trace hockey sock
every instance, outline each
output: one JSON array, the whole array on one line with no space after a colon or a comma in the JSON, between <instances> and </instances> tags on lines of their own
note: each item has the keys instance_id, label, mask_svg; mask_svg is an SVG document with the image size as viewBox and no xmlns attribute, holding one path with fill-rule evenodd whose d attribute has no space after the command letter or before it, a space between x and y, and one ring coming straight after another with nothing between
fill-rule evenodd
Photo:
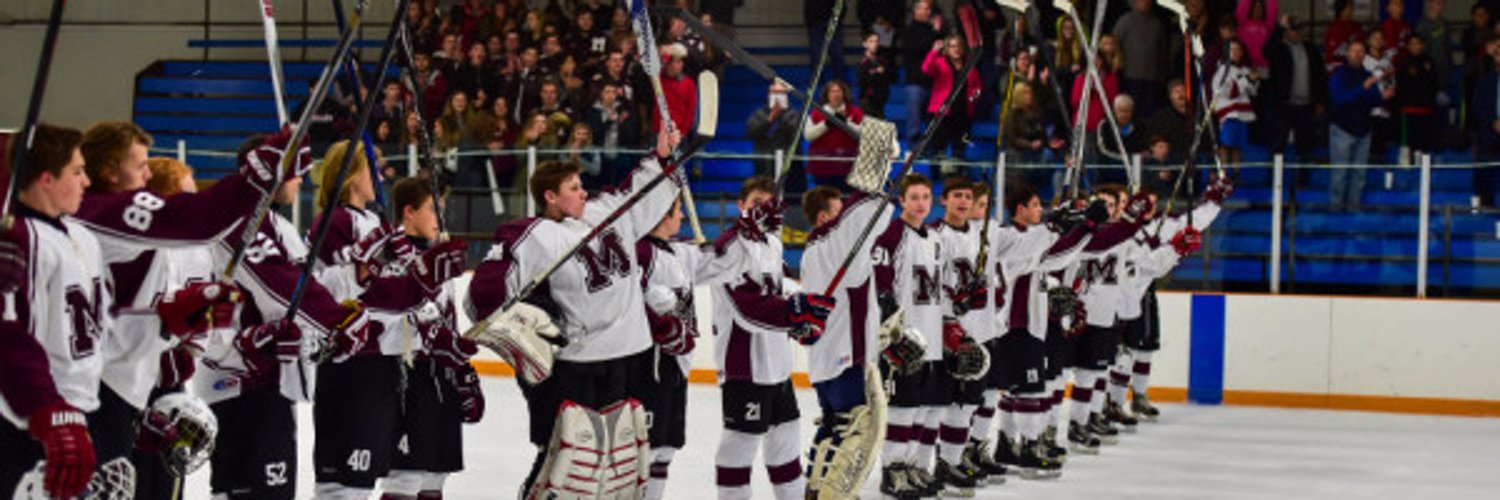
<instances>
[{"instance_id":1,"label":"hockey sock","mask_svg":"<svg viewBox=\"0 0 1500 500\"><path fill-rule=\"evenodd\" d=\"M1046 385L1046 391L1048 396L1047 403L1047 420L1049 425L1054 426L1061 426L1062 412L1062 403L1064 399L1065 389L1065 383L1062 376L1060 375L1049 379Z\"/></svg>"},{"instance_id":2,"label":"hockey sock","mask_svg":"<svg viewBox=\"0 0 1500 500\"><path fill-rule=\"evenodd\" d=\"M1046 396L1042 393L1031 393L1022 395L1016 399L1016 406L1017 418L1021 437L1027 440L1037 440L1044 432L1046 428L1045 403Z\"/></svg>"},{"instance_id":3,"label":"hockey sock","mask_svg":"<svg viewBox=\"0 0 1500 500\"><path fill-rule=\"evenodd\" d=\"M318 483L315 487L315 498L321 500L364 500L370 498L373 493L373 489L367 488L357 488L344 486L336 483Z\"/></svg>"},{"instance_id":4,"label":"hockey sock","mask_svg":"<svg viewBox=\"0 0 1500 500\"><path fill-rule=\"evenodd\" d=\"M799 454L801 437L798 420L773 426L768 432L765 441L764 459L775 497L779 500L791 500L804 498L807 487Z\"/></svg>"},{"instance_id":5,"label":"hockey sock","mask_svg":"<svg viewBox=\"0 0 1500 500\"><path fill-rule=\"evenodd\" d=\"M951 464L957 463L968 441L970 429L969 422L975 406L954 404L948 407L945 413L939 433L940 442L938 448L939 458Z\"/></svg>"},{"instance_id":6,"label":"hockey sock","mask_svg":"<svg viewBox=\"0 0 1500 500\"><path fill-rule=\"evenodd\" d=\"M677 449L670 447L651 448L651 456L650 473L645 492L645 499L658 500L663 497L668 477L668 471L673 457Z\"/></svg>"},{"instance_id":7,"label":"hockey sock","mask_svg":"<svg viewBox=\"0 0 1500 500\"><path fill-rule=\"evenodd\" d=\"M1094 392L1095 396L1090 400L1089 413L1098 413L1102 412L1109 384L1103 371L1095 371Z\"/></svg>"},{"instance_id":8,"label":"hockey sock","mask_svg":"<svg viewBox=\"0 0 1500 500\"><path fill-rule=\"evenodd\" d=\"M442 492L448 473L424 472L421 477L422 482L421 487L421 492L417 495L418 500L442 500L443 496Z\"/></svg>"},{"instance_id":9,"label":"hockey sock","mask_svg":"<svg viewBox=\"0 0 1500 500\"><path fill-rule=\"evenodd\" d=\"M1017 421L1016 402L1014 395L1010 393L1006 393L1002 397L998 405L1000 416L1000 423L1001 433L1014 441L1019 434L1019 430Z\"/></svg>"},{"instance_id":10,"label":"hockey sock","mask_svg":"<svg viewBox=\"0 0 1500 500\"><path fill-rule=\"evenodd\" d=\"M941 422L947 411L947 406L928 406L921 427L921 432L918 438L919 443L916 462L918 466L931 472L934 461Z\"/></svg>"},{"instance_id":11,"label":"hockey sock","mask_svg":"<svg viewBox=\"0 0 1500 500\"><path fill-rule=\"evenodd\" d=\"M1071 396L1072 403L1070 409L1071 419L1073 423L1085 424L1091 407L1096 379L1099 377L1099 372L1093 370L1073 369L1074 379Z\"/></svg>"},{"instance_id":12,"label":"hockey sock","mask_svg":"<svg viewBox=\"0 0 1500 500\"><path fill-rule=\"evenodd\" d=\"M988 389L983 392L983 403L975 412L972 420L970 436L970 440L981 441L988 440L991 436L991 428L1000 396L999 389Z\"/></svg>"},{"instance_id":13,"label":"hockey sock","mask_svg":"<svg viewBox=\"0 0 1500 500\"><path fill-rule=\"evenodd\" d=\"M1151 359L1153 352L1148 351L1132 350L1134 361L1132 371L1131 387L1133 392L1140 394L1146 394L1149 386L1151 367Z\"/></svg>"},{"instance_id":14,"label":"hockey sock","mask_svg":"<svg viewBox=\"0 0 1500 500\"><path fill-rule=\"evenodd\" d=\"M760 448L763 436L725 429L721 432L721 438L716 455L716 481L720 499L747 499L751 497L750 479L756 451Z\"/></svg>"},{"instance_id":15,"label":"hockey sock","mask_svg":"<svg viewBox=\"0 0 1500 500\"><path fill-rule=\"evenodd\" d=\"M882 449L883 463L888 466L893 464L905 462L907 448L913 439L914 429L913 423L920 408L912 408L892 407L888 409L886 434Z\"/></svg>"},{"instance_id":16,"label":"hockey sock","mask_svg":"<svg viewBox=\"0 0 1500 500\"><path fill-rule=\"evenodd\" d=\"M422 490L422 480L423 472L407 470L393 470L384 478L379 481L383 492L381 500L406 500L415 499Z\"/></svg>"},{"instance_id":17,"label":"hockey sock","mask_svg":"<svg viewBox=\"0 0 1500 500\"><path fill-rule=\"evenodd\" d=\"M1119 404L1123 404L1125 391L1129 387L1131 378L1130 371L1133 358L1128 350L1122 350L1117 357L1116 363L1111 366L1110 373L1110 382L1108 390L1109 401Z\"/></svg>"}]
</instances>

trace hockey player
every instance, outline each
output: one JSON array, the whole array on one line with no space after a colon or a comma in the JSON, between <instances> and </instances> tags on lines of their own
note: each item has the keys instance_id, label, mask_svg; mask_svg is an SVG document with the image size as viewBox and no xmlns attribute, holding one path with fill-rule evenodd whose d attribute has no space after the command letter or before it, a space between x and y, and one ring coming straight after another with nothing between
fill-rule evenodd
<instances>
[{"instance_id":1,"label":"hockey player","mask_svg":"<svg viewBox=\"0 0 1500 500\"><path fill-rule=\"evenodd\" d=\"M473 342L458 335L452 326L454 319L450 294L444 291L420 310L391 326L405 343L420 341L408 361L404 398L405 404L390 473L382 480L383 500L440 500L447 476L463 469L463 424L478 422L484 412L484 399L476 372L467 360L478 351ZM394 183L391 200L406 238L416 250L430 247L439 238L437 211L430 181L418 178L408 178ZM402 261L390 264L400 273L406 273Z\"/></svg>"},{"instance_id":2,"label":"hockey player","mask_svg":"<svg viewBox=\"0 0 1500 500\"><path fill-rule=\"evenodd\" d=\"M79 146L83 134L76 130L39 123L26 156L26 171L15 173L16 201L14 225L4 236L6 309L0 317L0 351L6 359L0 366L0 416L0 450L0 491L9 496L24 474L45 458L44 491L56 498L72 498L83 492L94 470L96 456L87 412L95 412L100 406L98 390L104 362L103 343L109 341L112 320L104 311L111 304L109 290L103 286L104 270L94 235L66 216L77 211L88 183ZM8 148L23 147L14 138Z\"/></svg>"},{"instance_id":3,"label":"hockey player","mask_svg":"<svg viewBox=\"0 0 1500 500\"><path fill-rule=\"evenodd\" d=\"M857 191L842 199L838 189L820 185L804 194L802 210L815 227L809 235L802 262L803 286L811 290L825 290L838 275L843 278L832 295L837 304L828 318L826 335L808 348L809 376L817 392L822 414L810 456L809 494L828 488L841 493L855 492L875 461L884 401L867 401L867 384L881 385L868 375L878 356L879 317L873 282L873 266L870 258L857 258L845 263L847 255L869 256L876 239L872 235L881 233L890 222L889 205L882 196ZM873 216L877 221L870 235L861 235Z\"/></svg>"},{"instance_id":4,"label":"hockey player","mask_svg":"<svg viewBox=\"0 0 1500 500\"><path fill-rule=\"evenodd\" d=\"M417 255L402 227L381 225L380 216L364 207L376 198L368 162L361 143L351 148L347 139L331 145L313 176L318 182L315 200L320 210L332 210L324 240L315 257L316 280L341 304L357 303L367 308L372 321L371 338L346 361L322 364L317 371L318 387L314 403L316 494L319 499L369 498L376 481L388 473L399 426L401 378L399 358L407 341L397 326L429 299L443 282L462 271L464 241L456 240L436 245ZM342 162L350 162L343 184L335 184ZM380 258L389 256L397 262L381 266Z\"/></svg>"},{"instance_id":5,"label":"hockey player","mask_svg":"<svg viewBox=\"0 0 1500 500\"><path fill-rule=\"evenodd\" d=\"M684 446L687 426L687 377L691 369L691 352L695 348L698 332L693 296L695 286L718 286L738 276L747 256L746 245L766 240L770 224L755 221L755 217L769 217L762 211L748 210L711 245L700 247L687 242L670 241L681 229L683 215L679 200L650 233L636 244L636 256L643 273L643 284L656 357L651 388L647 389L643 400L650 429L651 467L645 498L655 500L663 496L673 455Z\"/></svg>"},{"instance_id":6,"label":"hockey player","mask_svg":"<svg viewBox=\"0 0 1500 500\"><path fill-rule=\"evenodd\" d=\"M946 308L945 335L957 335L963 343L983 347L983 342L994 339L993 313L989 311L989 277L975 269L980 243L981 228L969 222L974 209L975 185L964 176L951 176L944 180L942 199L944 210L943 218L932 225L940 249L943 273L940 278ZM952 391L952 402L943 413L939 432L938 455L935 476L944 486L966 490L988 480L988 472L965 464L963 459L971 434L971 420L984 401L985 381L994 365L986 361L977 373L955 373L951 370L941 376Z\"/></svg>"},{"instance_id":7,"label":"hockey player","mask_svg":"<svg viewBox=\"0 0 1500 500\"><path fill-rule=\"evenodd\" d=\"M985 326L995 332L993 337L983 344L993 363L984 380L981 404L975 409L970 425L971 432L961 460L964 468L977 471L988 477L988 482L992 484L1003 483L1007 469L993 458L991 430L1000 397L999 370L994 367L994 361L1001 359L999 353L999 313L1004 305L1004 261L1006 257L1016 258L1018 252L1026 252L1025 248L1002 240L1006 234L999 230L1000 222L989 215L991 185L981 182L972 185L973 204L968 212L969 219L979 233L976 237L982 240L986 233L984 229L988 225L989 247L984 280L993 289L984 295L988 301L983 310L989 320ZM976 250L973 263L977 267L978 255ZM1028 255L1034 255L1041 250L1035 249Z\"/></svg>"},{"instance_id":8,"label":"hockey player","mask_svg":"<svg viewBox=\"0 0 1500 500\"><path fill-rule=\"evenodd\" d=\"M1050 397L1042 377L1047 361L1045 342L1048 302L1044 274L1069 266L1092 237L1093 229L1108 219L1107 209L1100 203L1091 204L1086 210L1084 219L1073 227L1056 231L1041 225L1042 207L1035 188L1018 180L1008 186L1007 208L1012 215L1012 225L1002 228L1000 239L1022 247L1016 257L1004 259L1005 299L1001 321L1007 330L1001 335L998 347L1001 359L995 361L1000 368L997 381L1005 392L999 405L1001 416L1000 442L995 451L995 459L1029 480L1055 477L1060 473L1060 464L1052 459L1041 439L1046 427L1046 414Z\"/></svg>"},{"instance_id":9,"label":"hockey player","mask_svg":"<svg viewBox=\"0 0 1500 500\"><path fill-rule=\"evenodd\" d=\"M891 224L877 240L872 256L883 331L893 315L899 314L906 330L916 334L922 347L919 359L907 359L894 347L886 347L889 354L882 359L882 373L890 374L891 396L888 410L886 439L882 450L883 468L880 492L894 498L914 498L935 495L940 486L930 472L938 423L953 398L937 372L947 372L942 360L944 310L939 281L942 270L941 252L934 231L926 227L925 221L931 210L932 192L931 181L921 174L910 174L901 180L899 195L902 210L898 223ZM882 331L883 335L906 334ZM896 345L900 340L894 339L887 341Z\"/></svg>"},{"instance_id":10,"label":"hockey player","mask_svg":"<svg viewBox=\"0 0 1500 500\"><path fill-rule=\"evenodd\" d=\"M506 311L490 328L560 328L567 344L557 352L550 376L528 391L532 442L540 447L532 471L522 488L525 495L545 496L568 488L602 496L601 486L613 494L643 491L646 480L646 441L643 416L638 401L649 382L653 366L652 342L640 285L641 272L635 261L635 242L655 227L678 194L675 186L666 185L646 193L635 206L592 239L575 257L566 261L527 299L548 306L551 318L534 315L538 308L522 303ZM644 157L623 186L589 201L579 179L580 165L560 162L545 162L530 179L530 192L542 216L511 221L497 230L494 245L472 279L465 311L473 321L486 318L572 246L639 189L664 171L660 161L671 153L681 136L664 132L658 136L654 156ZM587 433L594 441L580 441L577 431L568 427L578 414L593 420L592 411L606 414L615 422L608 437ZM578 454L596 453L593 462L573 459ZM638 464L628 469L614 469L610 464L628 463ZM522 316L538 320L515 323ZM609 475L597 483L587 478Z\"/></svg>"},{"instance_id":11,"label":"hockey player","mask_svg":"<svg viewBox=\"0 0 1500 500\"><path fill-rule=\"evenodd\" d=\"M790 378L793 360L789 335L807 327L815 338L820 334L833 303L826 297L802 293L795 282L786 279L781 240L775 236L781 229L781 205L775 198L776 184L769 176L753 176L744 181L736 204L744 220L769 237L746 245L747 256L734 281L713 288L715 348L722 398L722 420L724 425L716 455L718 496L722 499L747 499L751 497L751 475L757 452L761 454L777 500L803 499L806 485L800 458L800 413Z\"/></svg>"}]
</instances>

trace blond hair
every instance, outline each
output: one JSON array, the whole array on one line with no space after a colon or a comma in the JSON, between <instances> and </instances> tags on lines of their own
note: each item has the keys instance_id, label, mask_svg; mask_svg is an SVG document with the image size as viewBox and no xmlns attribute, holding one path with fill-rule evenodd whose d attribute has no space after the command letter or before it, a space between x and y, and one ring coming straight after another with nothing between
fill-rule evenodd
<instances>
[{"instance_id":1,"label":"blond hair","mask_svg":"<svg viewBox=\"0 0 1500 500\"><path fill-rule=\"evenodd\" d=\"M325 153L322 161L310 172L316 186L316 192L314 200L316 211L321 211L337 203L345 203L349 195L348 187L358 176L369 175L370 166L366 158L365 148L362 143L355 143L354 156L350 159L348 172L341 185L333 186L345 157L349 150L350 140L342 140L331 145ZM376 161L380 161L379 151L375 151Z\"/></svg>"}]
</instances>

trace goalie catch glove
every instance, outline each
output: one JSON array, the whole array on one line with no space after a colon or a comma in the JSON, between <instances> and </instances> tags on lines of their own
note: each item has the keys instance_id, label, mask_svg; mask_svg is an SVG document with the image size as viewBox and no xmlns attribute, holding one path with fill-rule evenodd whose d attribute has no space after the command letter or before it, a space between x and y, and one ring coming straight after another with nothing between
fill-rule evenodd
<instances>
[{"instance_id":1,"label":"goalie catch glove","mask_svg":"<svg viewBox=\"0 0 1500 500\"><path fill-rule=\"evenodd\" d=\"M906 324L903 311L899 309L886 318L881 327L882 357L888 366L904 375L913 375L920 369L927 347L922 336L918 331Z\"/></svg>"},{"instance_id":2,"label":"goalie catch glove","mask_svg":"<svg viewBox=\"0 0 1500 500\"><path fill-rule=\"evenodd\" d=\"M963 381L970 381L979 380L988 372L990 361L988 352L968 335L955 319L949 318L944 321L944 356L946 364L951 374L956 378Z\"/></svg>"},{"instance_id":3,"label":"goalie catch glove","mask_svg":"<svg viewBox=\"0 0 1500 500\"><path fill-rule=\"evenodd\" d=\"M545 311L533 305L522 302L516 304L482 329L474 337L475 342L493 351L512 366L518 375L529 384L537 384L549 377L552 369L556 345L562 342L561 333Z\"/></svg>"}]
</instances>

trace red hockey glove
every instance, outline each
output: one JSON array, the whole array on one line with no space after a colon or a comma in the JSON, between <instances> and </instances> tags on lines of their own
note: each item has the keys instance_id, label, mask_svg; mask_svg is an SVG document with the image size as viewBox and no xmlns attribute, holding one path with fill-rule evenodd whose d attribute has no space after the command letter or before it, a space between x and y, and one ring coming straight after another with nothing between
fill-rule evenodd
<instances>
[{"instance_id":1,"label":"red hockey glove","mask_svg":"<svg viewBox=\"0 0 1500 500\"><path fill-rule=\"evenodd\" d=\"M452 329L443 323L435 321L418 325L419 330L427 355L440 365L451 368L456 370L468 366L469 359L478 353L477 345L472 341L459 335Z\"/></svg>"},{"instance_id":2,"label":"red hockey glove","mask_svg":"<svg viewBox=\"0 0 1500 500\"><path fill-rule=\"evenodd\" d=\"M757 242L764 242L769 237L776 237L775 232L779 230L782 224L782 212L784 207L780 201L774 198L770 198L750 208L736 220L736 225L741 236L749 240Z\"/></svg>"},{"instance_id":3,"label":"red hockey glove","mask_svg":"<svg viewBox=\"0 0 1500 500\"><path fill-rule=\"evenodd\" d=\"M162 352L159 356L159 364L160 370L157 387L162 388L177 388L193 375L196 367L194 351L202 349L192 342L185 342Z\"/></svg>"},{"instance_id":4,"label":"red hockey glove","mask_svg":"<svg viewBox=\"0 0 1500 500\"><path fill-rule=\"evenodd\" d=\"M178 429L171 417L165 413L148 408L142 415L135 444L136 449L147 454L156 454L168 449L177 441L179 436Z\"/></svg>"},{"instance_id":5,"label":"red hockey glove","mask_svg":"<svg viewBox=\"0 0 1500 500\"><path fill-rule=\"evenodd\" d=\"M793 295L790 306L789 321L793 326L790 335L802 345L811 345L817 342L826 327L826 320L836 305L836 300L832 297L818 294L801 293Z\"/></svg>"},{"instance_id":6,"label":"red hockey glove","mask_svg":"<svg viewBox=\"0 0 1500 500\"><path fill-rule=\"evenodd\" d=\"M302 333L295 323L284 317L270 322L246 328L236 336L234 344L248 370L253 374L265 373L276 361L289 362L299 360L301 353Z\"/></svg>"},{"instance_id":7,"label":"red hockey glove","mask_svg":"<svg viewBox=\"0 0 1500 500\"><path fill-rule=\"evenodd\" d=\"M951 291L951 298L953 305L953 312L955 316L962 316L970 311L984 308L988 301L988 290L981 281L977 279L961 285L958 289Z\"/></svg>"},{"instance_id":8,"label":"red hockey glove","mask_svg":"<svg viewBox=\"0 0 1500 500\"><path fill-rule=\"evenodd\" d=\"M460 399L460 404L464 414L463 419L465 423L475 423L481 420L485 410L485 400L477 373L472 367L467 365L455 370L455 383L456 391Z\"/></svg>"},{"instance_id":9,"label":"red hockey glove","mask_svg":"<svg viewBox=\"0 0 1500 500\"><path fill-rule=\"evenodd\" d=\"M967 333L956 318L945 318L943 324L943 345L944 351L950 353L958 349L963 339L967 337Z\"/></svg>"},{"instance_id":10,"label":"red hockey glove","mask_svg":"<svg viewBox=\"0 0 1500 500\"><path fill-rule=\"evenodd\" d=\"M460 239L454 239L432 247L425 251L415 263L413 273L424 290L430 296L435 296L439 291L443 283L462 274L465 268L467 245L465 241Z\"/></svg>"},{"instance_id":11,"label":"red hockey glove","mask_svg":"<svg viewBox=\"0 0 1500 500\"><path fill-rule=\"evenodd\" d=\"M1138 225L1143 224L1150 219L1153 214L1155 207L1149 196L1144 194L1136 194L1130 198L1122 211L1122 220L1128 223Z\"/></svg>"},{"instance_id":12,"label":"red hockey glove","mask_svg":"<svg viewBox=\"0 0 1500 500\"><path fill-rule=\"evenodd\" d=\"M1220 204L1232 194L1234 189L1233 185L1233 181L1225 177L1215 177L1209 184L1204 193L1204 200L1214 203Z\"/></svg>"},{"instance_id":13,"label":"red hockey glove","mask_svg":"<svg viewBox=\"0 0 1500 500\"><path fill-rule=\"evenodd\" d=\"M378 257L384 254L389 249L391 254L397 258L401 257L401 252L414 253L413 248L406 236L405 231L401 226L382 225L375 228L353 245L346 248L341 256L348 263L367 265L375 264Z\"/></svg>"},{"instance_id":14,"label":"red hockey glove","mask_svg":"<svg viewBox=\"0 0 1500 500\"><path fill-rule=\"evenodd\" d=\"M236 308L242 297L237 287L231 283L215 282L197 282L175 292L170 299L157 303L157 312L169 334L180 339L188 339L207 332L211 328L228 326L232 322Z\"/></svg>"},{"instance_id":15,"label":"red hockey glove","mask_svg":"<svg viewBox=\"0 0 1500 500\"><path fill-rule=\"evenodd\" d=\"M653 339L664 353L675 355L684 355L690 353L695 347L697 332L687 319L671 314L658 314L648 311L648 316Z\"/></svg>"},{"instance_id":16,"label":"red hockey glove","mask_svg":"<svg viewBox=\"0 0 1500 500\"><path fill-rule=\"evenodd\" d=\"M264 193L269 193L277 189L276 174L286 153L292 134L292 125L287 125L260 145L248 153L238 167L239 172L257 189ZM282 178L283 182L293 177L302 177L314 164L306 138L296 149L295 156Z\"/></svg>"},{"instance_id":17,"label":"red hockey glove","mask_svg":"<svg viewBox=\"0 0 1500 500\"><path fill-rule=\"evenodd\" d=\"M1190 226L1181 230L1172 238L1171 243L1179 256L1185 256L1192 253L1201 248L1203 242L1201 233Z\"/></svg>"},{"instance_id":18,"label":"red hockey glove","mask_svg":"<svg viewBox=\"0 0 1500 500\"><path fill-rule=\"evenodd\" d=\"M332 361L338 363L346 361L358 353L369 340L371 326L367 315L362 305L353 299L343 302L348 314L345 319L334 328L330 338Z\"/></svg>"},{"instance_id":19,"label":"red hockey glove","mask_svg":"<svg viewBox=\"0 0 1500 500\"><path fill-rule=\"evenodd\" d=\"M44 489L52 498L74 498L82 493L92 476L96 463L96 457L84 413L64 402L57 401L32 414L29 419L29 433L43 445L45 459Z\"/></svg>"},{"instance_id":20,"label":"red hockey glove","mask_svg":"<svg viewBox=\"0 0 1500 500\"><path fill-rule=\"evenodd\" d=\"M1065 334L1066 337L1075 338L1081 335L1087 323L1087 309L1082 301L1076 301L1073 306L1072 322Z\"/></svg>"},{"instance_id":21,"label":"red hockey glove","mask_svg":"<svg viewBox=\"0 0 1500 500\"><path fill-rule=\"evenodd\" d=\"M23 284L29 279L27 268L28 257L26 249L14 241L10 233L0 237L0 293L13 293L19 290Z\"/></svg>"}]
</instances>

